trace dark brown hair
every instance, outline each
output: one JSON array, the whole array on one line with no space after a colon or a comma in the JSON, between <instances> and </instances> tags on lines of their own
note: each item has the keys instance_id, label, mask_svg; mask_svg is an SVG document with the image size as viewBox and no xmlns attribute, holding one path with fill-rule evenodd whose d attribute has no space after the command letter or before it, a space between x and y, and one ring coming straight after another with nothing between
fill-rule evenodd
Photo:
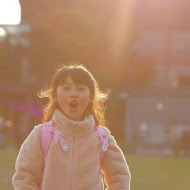
<instances>
[{"instance_id":1,"label":"dark brown hair","mask_svg":"<svg viewBox=\"0 0 190 190\"><path fill-rule=\"evenodd\" d=\"M108 96L108 92L106 93L101 91L97 82L90 72L82 65L80 64L70 64L68 65L64 65L56 71L56 72L52 79L51 84L49 88L45 90L43 90L37 95L41 98L45 98L44 97L48 98L48 103L46 106L43 111L43 116L42 121L43 123L51 120L55 109L60 109L59 105L55 99L57 87L64 82L67 76L71 76L72 80L77 84L82 84L87 85L89 89L93 99L93 102L89 104L84 114L85 117L87 115L92 113L95 119L96 125L105 126L105 107L104 103Z\"/></svg>"}]
</instances>

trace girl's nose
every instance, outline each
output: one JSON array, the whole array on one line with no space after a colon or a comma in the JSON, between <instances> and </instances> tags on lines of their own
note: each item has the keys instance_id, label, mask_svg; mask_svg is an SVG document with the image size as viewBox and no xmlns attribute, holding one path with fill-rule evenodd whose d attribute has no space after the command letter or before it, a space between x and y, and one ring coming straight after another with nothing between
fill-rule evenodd
<instances>
[{"instance_id":1,"label":"girl's nose","mask_svg":"<svg viewBox=\"0 0 190 190\"><path fill-rule=\"evenodd\" d=\"M72 98L76 98L78 96L76 94L72 94L71 96Z\"/></svg>"},{"instance_id":2,"label":"girl's nose","mask_svg":"<svg viewBox=\"0 0 190 190\"><path fill-rule=\"evenodd\" d=\"M77 97L77 92L74 88L71 92L71 97Z\"/></svg>"}]
</instances>

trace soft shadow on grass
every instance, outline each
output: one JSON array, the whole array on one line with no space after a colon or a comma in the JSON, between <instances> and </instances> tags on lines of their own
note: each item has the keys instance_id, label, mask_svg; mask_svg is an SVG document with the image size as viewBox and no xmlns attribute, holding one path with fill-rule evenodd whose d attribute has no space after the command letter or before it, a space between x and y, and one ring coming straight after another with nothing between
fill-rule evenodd
<instances>
[{"instance_id":1,"label":"soft shadow on grass","mask_svg":"<svg viewBox=\"0 0 190 190\"><path fill-rule=\"evenodd\" d=\"M190 190L190 159L184 158L163 157L149 156L131 155L127 155L126 157L132 176L131 186L131 190ZM18 151L12 150L0 150L0 156L1 160L0 165L0 189L5 190L12 190L13 188L11 181L12 176L14 172L14 166L16 158Z\"/></svg>"}]
</instances>

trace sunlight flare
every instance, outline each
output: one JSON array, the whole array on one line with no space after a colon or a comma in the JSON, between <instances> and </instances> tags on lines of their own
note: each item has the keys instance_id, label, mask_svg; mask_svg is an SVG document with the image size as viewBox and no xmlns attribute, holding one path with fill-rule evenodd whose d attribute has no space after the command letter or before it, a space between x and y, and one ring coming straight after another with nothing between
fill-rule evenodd
<instances>
[{"instance_id":1,"label":"sunlight flare","mask_svg":"<svg viewBox=\"0 0 190 190\"><path fill-rule=\"evenodd\" d=\"M21 19L21 8L19 2L19 0L0 0L0 24L3 25L16 25L20 23Z\"/></svg>"}]
</instances>

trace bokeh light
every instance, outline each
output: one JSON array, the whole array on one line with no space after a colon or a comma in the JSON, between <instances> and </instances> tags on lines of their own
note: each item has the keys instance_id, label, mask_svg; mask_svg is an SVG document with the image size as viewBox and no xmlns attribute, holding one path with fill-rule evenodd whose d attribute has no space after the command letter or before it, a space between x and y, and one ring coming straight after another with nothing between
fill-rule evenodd
<instances>
[{"instance_id":1,"label":"bokeh light","mask_svg":"<svg viewBox=\"0 0 190 190\"><path fill-rule=\"evenodd\" d=\"M161 111L159 110L163 110L164 106L164 104L162 103L157 103L157 104L156 106L157 110Z\"/></svg>"}]
</instances>

